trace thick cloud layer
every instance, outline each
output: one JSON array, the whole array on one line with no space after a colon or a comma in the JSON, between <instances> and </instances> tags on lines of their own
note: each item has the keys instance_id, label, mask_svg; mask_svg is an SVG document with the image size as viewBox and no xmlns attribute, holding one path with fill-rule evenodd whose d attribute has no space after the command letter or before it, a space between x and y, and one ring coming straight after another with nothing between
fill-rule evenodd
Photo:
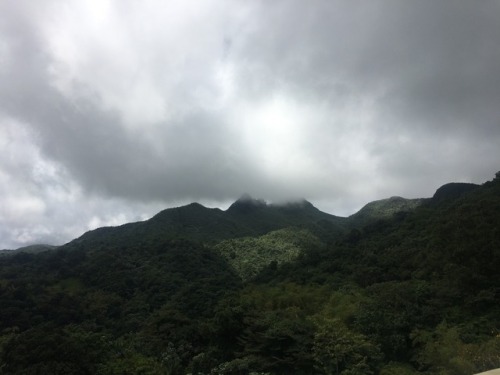
<instances>
[{"instance_id":1,"label":"thick cloud layer","mask_svg":"<svg viewBox=\"0 0 500 375\"><path fill-rule=\"evenodd\" d=\"M499 2L493 1L321 1L238 1L222 0L170 2L160 1L47 1L43 3L8 0L0 3L0 144L3 156L0 160L0 247L14 247L36 242L63 243L90 228L146 218L162 208L194 201L224 207L244 192L271 200L305 197L322 209L340 215L349 215L369 201L395 195L410 197L430 196L440 184L451 181L484 182L500 169L500 46Z\"/></svg>"}]
</instances>

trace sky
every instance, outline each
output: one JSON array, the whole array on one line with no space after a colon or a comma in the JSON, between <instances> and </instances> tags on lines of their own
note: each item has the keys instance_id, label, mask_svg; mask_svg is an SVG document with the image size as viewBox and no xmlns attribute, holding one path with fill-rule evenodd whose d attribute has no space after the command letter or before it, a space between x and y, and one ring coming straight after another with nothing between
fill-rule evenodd
<instances>
[{"instance_id":1,"label":"sky","mask_svg":"<svg viewBox=\"0 0 500 375\"><path fill-rule=\"evenodd\" d=\"M272 202L305 198L321 210L340 216L349 216L371 201L397 195L409 198L430 197L440 185L451 181L481 183L492 179L500 166L500 2L495 0L310 0L181 0L0 0L0 248L14 248L35 243L63 244L90 229L147 219L161 210L197 201L209 207L225 208L244 193Z\"/></svg>"}]
</instances>

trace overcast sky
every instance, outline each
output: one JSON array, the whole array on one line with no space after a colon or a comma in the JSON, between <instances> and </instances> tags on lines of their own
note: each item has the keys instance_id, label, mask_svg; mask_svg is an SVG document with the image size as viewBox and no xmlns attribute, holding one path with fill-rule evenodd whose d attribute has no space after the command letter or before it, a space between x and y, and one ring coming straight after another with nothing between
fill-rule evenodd
<instances>
[{"instance_id":1,"label":"overcast sky","mask_svg":"<svg viewBox=\"0 0 500 375\"><path fill-rule=\"evenodd\" d=\"M500 1L491 0L472 1L329 0L296 1L200 0L167 1L163 0L0 0L0 249L39 243L62 244L95 227L146 219L162 209L195 201L223 209L244 193L271 201L304 197L323 210L339 216L350 215L370 201L397 195L410 198L431 196L440 185L453 181L481 183L492 179L500 166Z\"/></svg>"}]
</instances>

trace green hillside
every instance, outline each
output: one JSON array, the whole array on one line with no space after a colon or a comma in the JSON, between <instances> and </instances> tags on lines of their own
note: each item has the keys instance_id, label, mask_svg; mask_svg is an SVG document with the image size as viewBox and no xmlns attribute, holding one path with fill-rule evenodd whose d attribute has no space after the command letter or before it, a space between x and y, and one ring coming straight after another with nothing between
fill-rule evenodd
<instances>
[{"instance_id":1,"label":"green hillside","mask_svg":"<svg viewBox=\"0 0 500 375\"><path fill-rule=\"evenodd\" d=\"M197 204L164 210L150 220L91 231L63 246L38 253L19 251L0 257L0 374L382 374L411 374L468 375L500 366L500 177L481 185L446 184L431 199L409 200L395 197L369 204L347 219L320 212L306 200L276 206L244 195L227 210L209 209Z\"/></svg>"},{"instance_id":2,"label":"green hillside","mask_svg":"<svg viewBox=\"0 0 500 375\"><path fill-rule=\"evenodd\" d=\"M348 218L349 225L353 227L361 227L373 221L380 220L389 219L398 214L411 212L425 202L425 199L407 199L400 197L392 197L387 199L379 200L371 202L366 205L359 211Z\"/></svg>"},{"instance_id":3,"label":"green hillside","mask_svg":"<svg viewBox=\"0 0 500 375\"><path fill-rule=\"evenodd\" d=\"M308 231L304 229L288 228L271 232L265 235L257 237L247 237L225 240L217 244L213 249L222 255L243 281L251 280L266 268L275 269L281 264L294 261L298 258L300 254L311 248L319 248L323 246L322 242Z\"/></svg>"}]
</instances>

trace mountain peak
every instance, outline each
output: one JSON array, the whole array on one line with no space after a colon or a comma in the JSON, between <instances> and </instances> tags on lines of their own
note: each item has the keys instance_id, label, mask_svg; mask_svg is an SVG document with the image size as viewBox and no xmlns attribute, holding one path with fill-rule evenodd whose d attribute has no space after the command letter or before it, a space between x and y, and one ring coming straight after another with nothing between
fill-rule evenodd
<instances>
[{"instance_id":1,"label":"mountain peak","mask_svg":"<svg viewBox=\"0 0 500 375\"><path fill-rule=\"evenodd\" d=\"M260 208L267 207L267 203L262 199L256 199L251 196L247 193L245 193L229 207L227 211L234 212L234 211L245 212L256 208Z\"/></svg>"},{"instance_id":2,"label":"mountain peak","mask_svg":"<svg viewBox=\"0 0 500 375\"><path fill-rule=\"evenodd\" d=\"M367 204L354 214L349 216L349 220L357 222L360 226L372 220L389 218L398 212L409 212L413 210L424 202L424 199L408 199L397 196L392 196L392 197L384 199L373 201Z\"/></svg>"},{"instance_id":3,"label":"mountain peak","mask_svg":"<svg viewBox=\"0 0 500 375\"><path fill-rule=\"evenodd\" d=\"M246 193L245 193L240 196L240 198L235 202L246 202L261 203L265 203L263 199L257 199L253 198L250 194Z\"/></svg>"},{"instance_id":4,"label":"mountain peak","mask_svg":"<svg viewBox=\"0 0 500 375\"><path fill-rule=\"evenodd\" d=\"M282 208L297 209L316 209L313 204L306 200L305 198L300 199L281 202L273 204L273 206Z\"/></svg>"}]
</instances>

